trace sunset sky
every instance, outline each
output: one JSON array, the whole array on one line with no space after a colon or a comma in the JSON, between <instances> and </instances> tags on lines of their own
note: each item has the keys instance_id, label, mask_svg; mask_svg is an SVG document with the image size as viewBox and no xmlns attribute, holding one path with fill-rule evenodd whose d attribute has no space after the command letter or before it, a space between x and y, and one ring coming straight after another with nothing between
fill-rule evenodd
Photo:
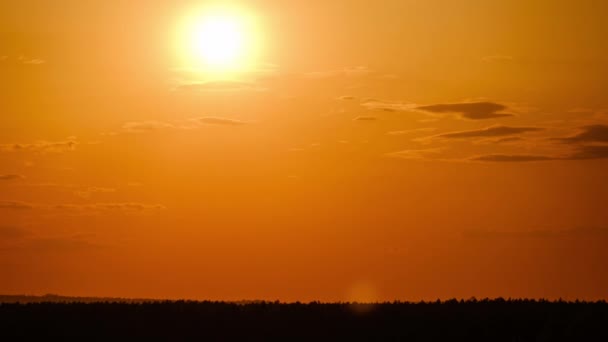
<instances>
[{"instance_id":1,"label":"sunset sky","mask_svg":"<svg viewBox=\"0 0 608 342\"><path fill-rule=\"evenodd\" d=\"M195 1L125 0L5 0L0 2L0 293L230 300L251 299L322 301L506 297L608 299L608 40L608 1L568 0L305 0Z\"/></svg>"}]
</instances>

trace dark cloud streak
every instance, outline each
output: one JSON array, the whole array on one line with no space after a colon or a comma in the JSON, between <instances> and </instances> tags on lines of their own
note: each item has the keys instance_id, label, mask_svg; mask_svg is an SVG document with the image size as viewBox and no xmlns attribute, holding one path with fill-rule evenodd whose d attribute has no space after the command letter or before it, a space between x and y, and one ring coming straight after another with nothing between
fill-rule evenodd
<instances>
[{"instance_id":1,"label":"dark cloud streak","mask_svg":"<svg viewBox=\"0 0 608 342\"><path fill-rule=\"evenodd\" d=\"M560 159L554 157L539 155L513 154L490 154L486 155L476 156L468 159L472 161L491 162L527 162L546 161Z\"/></svg>"},{"instance_id":2,"label":"dark cloud streak","mask_svg":"<svg viewBox=\"0 0 608 342\"><path fill-rule=\"evenodd\" d=\"M6 174L4 175L0 175L0 181L11 181L16 180L25 179L25 177L21 175L13 174Z\"/></svg>"},{"instance_id":3,"label":"dark cloud streak","mask_svg":"<svg viewBox=\"0 0 608 342\"><path fill-rule=\"evenodd\" d=\"M531 132L535 132L544 130L543 128L537 127L520 127L498 126L494 126L476 130L453 132L440 134L433 137L440 138L466 138L489 137L494 137L514 135L519 134Z\"/></svg>"},{"instance_id":4,"label":"dark cloud streak","mask_svg":"<svg viewBox=\"0 0 608 342\"><path fill-rule=\"evenodd\" d=\"M468 119L475 120L481 120L485 119L509 117L514 116L513 114L505 113L500 113L508 108L504 105L490 102L474 102L470 103L434 104L436 105L419 106L414 109L440 114L453 113L457 113Z\"/></svg>"},{"instance_id":5,"label":"dark cloud streak","mask_svg":"<svg viewBox=\"0 0 608 342\"><path fill-rule=\"evenodd\" d=\"M29 203L18 201L0 201L0 209L13 210L29 210L34 209L37 207L34 205Z\"/></svg>"},{"instance_id":6,"label":"dark cloud streak","mask_svg":"<svg viewBox=\"0 0 608 342\"><path fill-rule=\"evenodd\" d=\"M554 140L560 141L564 143L577 143L600 142L608 142L608 126L606 125L596 124L598 125L589 125L581 127L580 132L574 136L562 138L557 138Z\"/></svg>"}]
</instances>

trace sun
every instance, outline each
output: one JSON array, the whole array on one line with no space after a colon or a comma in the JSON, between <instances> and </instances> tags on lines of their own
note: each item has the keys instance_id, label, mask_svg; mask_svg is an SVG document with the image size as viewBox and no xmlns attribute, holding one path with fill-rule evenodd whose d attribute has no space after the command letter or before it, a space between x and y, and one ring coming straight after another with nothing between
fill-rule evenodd
<instances>
[{"instance_id":1,"label":"sun","mask_svg":"<svg viewBox=\"0 0 608 342\"><path fill-rule=\"evenodd\" d=\"M180 29L179 48L182 62L186 63L187 67L199 69L208 73L219 74L241 71L254 64L259 52L260 42L257 25L252 15L243 9L239 8L225 8L205 8L192 11L185 19Z\"/></svg>"},{"instance_id":2,"label":"sun","mask_svg":"<svg viewBox=\"0 0 608 342\"><path fill-rule=\"evenodd\" d=\"M240 24L236 18L227 16L214 16L201 21L194 29L192 35L192 47L194 54L208 65L219 68L233 66L243 57L244 51L244 31Z\"/></svg>"}]
</instances>

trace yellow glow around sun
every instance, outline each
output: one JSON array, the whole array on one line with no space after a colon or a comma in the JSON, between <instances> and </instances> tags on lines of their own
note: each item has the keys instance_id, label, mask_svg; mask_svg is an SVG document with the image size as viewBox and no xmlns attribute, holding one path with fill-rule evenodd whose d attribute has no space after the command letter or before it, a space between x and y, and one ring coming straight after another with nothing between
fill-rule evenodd
<instances>
[{"instance_id":1,"label":"yellow glow around sun","mask_svg":"<svg viewBox=\"0 0 608 342\"><path fill-rule=\"evenodd\" d=\"M208 74L223 74L242 71L251 67L256 63L261 44L257 25L252 15L243 9L234 7L221 7L217 8L203 8L190 13L183 22L179 31L178 48L180 52L180 58L186 67L198 69Z\"/></svg>"}]
</instances>

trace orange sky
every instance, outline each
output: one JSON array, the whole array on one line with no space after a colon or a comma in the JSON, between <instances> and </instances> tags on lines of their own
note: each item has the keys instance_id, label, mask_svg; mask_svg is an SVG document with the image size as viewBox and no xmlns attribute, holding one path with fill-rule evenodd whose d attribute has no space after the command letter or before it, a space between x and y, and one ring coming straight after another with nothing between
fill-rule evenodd
<instances>
[{"instance_id":1,"label":"orange sky","mask_svg":"<svg viewBox=\"0 0 608 342\"><path fill-rule=\"evenodd\" d=\"M608 298L608 212L608 99L607 1L496 0L429 1L401 0L214 1L214 5L234 7L256 19L256 55L244 69L228 74L205 72L186 62L180 25L206 1L12 0L0 2L0 293L207 299L352 300L407 300L480 297Z\"/></svg>"}]
</instances>

